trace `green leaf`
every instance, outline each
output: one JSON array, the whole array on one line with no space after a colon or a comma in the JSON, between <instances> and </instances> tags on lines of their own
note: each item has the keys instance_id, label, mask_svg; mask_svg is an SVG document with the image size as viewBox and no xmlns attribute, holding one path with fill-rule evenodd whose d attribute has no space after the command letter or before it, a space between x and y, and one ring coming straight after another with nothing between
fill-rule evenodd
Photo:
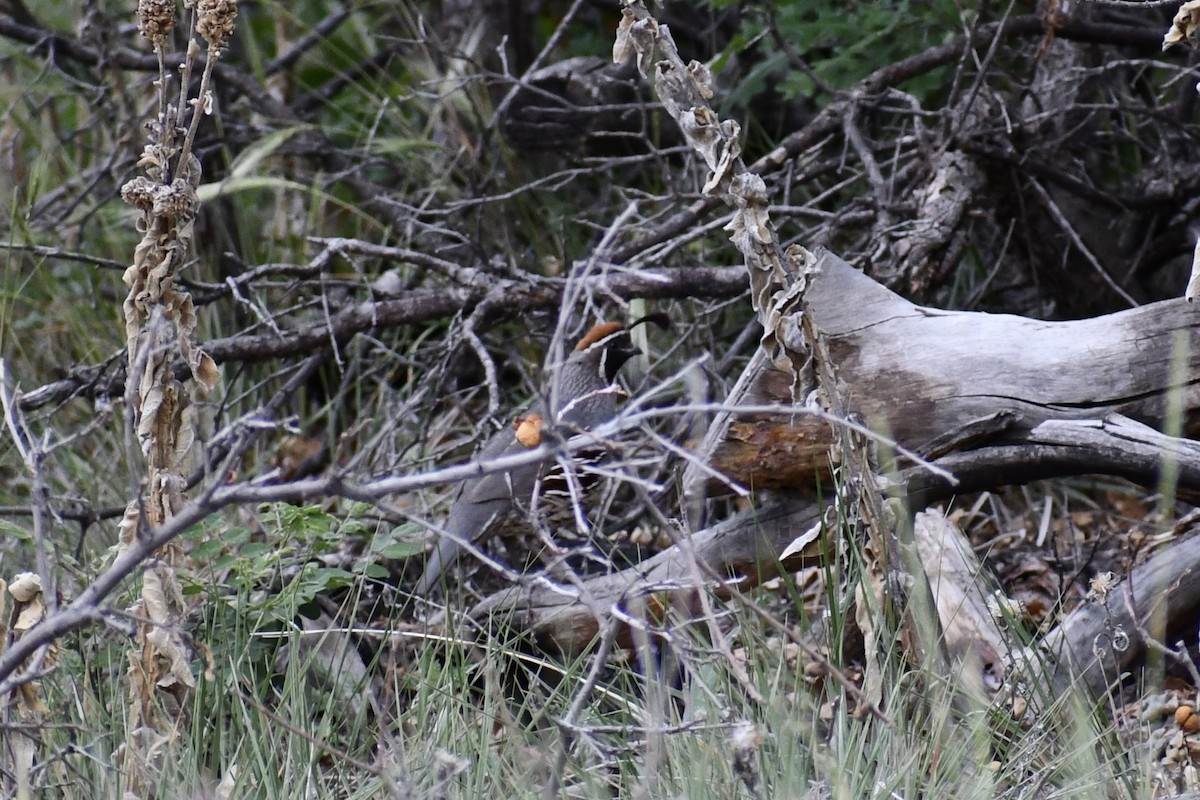
<instances>
[{"instance_id":1,"label":"green leaf","mask_svg":"<svg viewBox=\"0 0 1200 800\"><path fill-rule=\"evenodd\" d=\"M390 576L390 571L378 564L368 562L364 562L355 568L360 574L368 578L378 580L387 580Z\"/></svg>"},{"instance_id":2,"label":"green leaf","mask_svg":"<svg viewBox=\"0 0 1200 800\"><path fill-rule=\"evenodd\" d=\"M373 544L372 551L378 554L381 558L398 560L411 558L420 554L425 550L424 546L418 542L396 541L377 548Z\"/></svg>"}]
</instances>

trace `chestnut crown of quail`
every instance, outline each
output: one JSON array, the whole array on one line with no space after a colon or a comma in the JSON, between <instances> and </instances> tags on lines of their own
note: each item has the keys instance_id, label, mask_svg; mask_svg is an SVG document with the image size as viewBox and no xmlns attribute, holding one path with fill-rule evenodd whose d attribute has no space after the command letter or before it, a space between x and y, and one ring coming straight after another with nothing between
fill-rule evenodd
<instances>
[{"instance_id":1,"label":"chestnut crown of quail","mask_svg":"<svg viewBox=\"0 0 1200 800\"><path fill-rule=\"evenodd\" d=\"M594 428L616 417L621 394L615 382L622 365L640 352L633 344L628 330L646 321L665 328L667 323L664 315L650 315L627 325L616 321L597 324L582 337L565 360L548 371L546 399L514 419L514 424L495 434L475 457L482 463L523 451L539 445L544 426L562 425L567 433ZM496 535L511 535L533 529L531 515L554 522L574 519L576 500L588 501L568 491L536 491L538 506L533 515L530 507L539 479L549 482L556 463L550 460L466 480L461 485L414 594L426 597L461 553L464 542L480 543ZM595 459L595 455L575 453L567 457Z\"/></svg>"}]
</instances>

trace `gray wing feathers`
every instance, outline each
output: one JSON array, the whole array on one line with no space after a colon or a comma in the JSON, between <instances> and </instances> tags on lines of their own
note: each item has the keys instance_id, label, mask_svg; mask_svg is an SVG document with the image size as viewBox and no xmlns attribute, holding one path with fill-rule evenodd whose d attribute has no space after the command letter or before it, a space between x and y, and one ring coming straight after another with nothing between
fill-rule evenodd
<instances>
[{"instance_id":1,"label":"gray wing feathers","mask_svg":"<svg viewBox=\"0 0 1200 800\"><path fill-rule=\"evenodd\" d=\"M467 481L455 503L455 509L465 501L469 503L481 503L493 500L510 500L515 496L520 496L519 491L521 481L514 481L511 473L497 472ZM525 450L512 431L500 431L484 448L475 459L480 464L496 458Z\"/></svg>"},{"instance_id":2,"label":"gray wing feathers","mask_svg":"<svg viewBox=\"0 0 1200 800\"><path fill-rule=\"evenodd\" d=\"M538 469L536 464L506 473L493 473L465 481L453 504L443 532L439 537L436 547L430 555L424 573L413 591L419 596L426 596L438 582L446 568L456 560L462 547L459 542L464 541L477 542L495 517L506 512L512 504L515 497L525 501L532 492ZM525 447L517 441L513 430L500 430L485 446L474 459L482 464L501 456L523 451Z\"/></svg>"}]
</instances>

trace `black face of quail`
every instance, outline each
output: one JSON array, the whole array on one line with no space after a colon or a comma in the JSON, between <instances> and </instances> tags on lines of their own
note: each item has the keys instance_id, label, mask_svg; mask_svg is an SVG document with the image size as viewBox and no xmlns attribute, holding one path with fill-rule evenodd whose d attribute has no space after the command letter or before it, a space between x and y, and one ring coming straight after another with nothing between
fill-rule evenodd
<instances>
[{"instance_id":1,"label":"black face of quail","mask_svg":"<svg viewBox=\"0 0 1200 800\"><path fill-rule=\"evenodd\" d=\"M610 334L602 356L602 369L606 384L613 384L621 367L634 356L641 355L642 351L633 345L629 332L632 328L645 323L653 324L661 329L669 328L669 319L665 314L655 313L638 319L631 323L617 328ZM606 326L618 325L618 323L604 323L593 328L589 335ZM587 339L586 335L581 343Z\"/></svg>"},{"instance_id":2,"label":"black face of quail","mask_svg":"<svg viewBox=\"0 0 1200 800\"><path fill-rule=\"evenodd\" d=\"M622 333L619 339L614 341L610 346L606 348L602 355L603 370L606 383L611 384L615 382L619 371L623 365L633 357L641 354L641 350L633 346L628 334Z\"/></svg>"}]
</instances>

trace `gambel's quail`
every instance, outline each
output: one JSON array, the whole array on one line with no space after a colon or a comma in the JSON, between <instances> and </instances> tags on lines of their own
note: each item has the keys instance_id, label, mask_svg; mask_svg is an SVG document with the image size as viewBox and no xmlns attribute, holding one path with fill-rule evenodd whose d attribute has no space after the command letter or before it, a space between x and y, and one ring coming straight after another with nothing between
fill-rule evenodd
<instances>
[{"instance_id":1,"label":"gambel's quail","mask_svg":"<svg viewBox=\"0 0 1200 800\"><path fill-rule=\"evenodd\" d=\"M538 446L544 425L561 426L562 433L569 436L573 431L590 429L616 417L620 392L614 381L624 363L640 352L631 342L628 329L646 320L665 327L665 318L654 314L627 326L614 321L595 325L579 342L562 364L552 371L548 400L515 419L512 425L493 436L476 456L481 464ZM479 543L501 533L506 535L531 530L530 502L537 496L537 515L549 523L565 525L576 518L577 492L572 492L556 463L552 460L466 480L459 490L442 531L414 593L421 598L427 596L459 554L463 542Z\"/></svg>"}]
</instances>

